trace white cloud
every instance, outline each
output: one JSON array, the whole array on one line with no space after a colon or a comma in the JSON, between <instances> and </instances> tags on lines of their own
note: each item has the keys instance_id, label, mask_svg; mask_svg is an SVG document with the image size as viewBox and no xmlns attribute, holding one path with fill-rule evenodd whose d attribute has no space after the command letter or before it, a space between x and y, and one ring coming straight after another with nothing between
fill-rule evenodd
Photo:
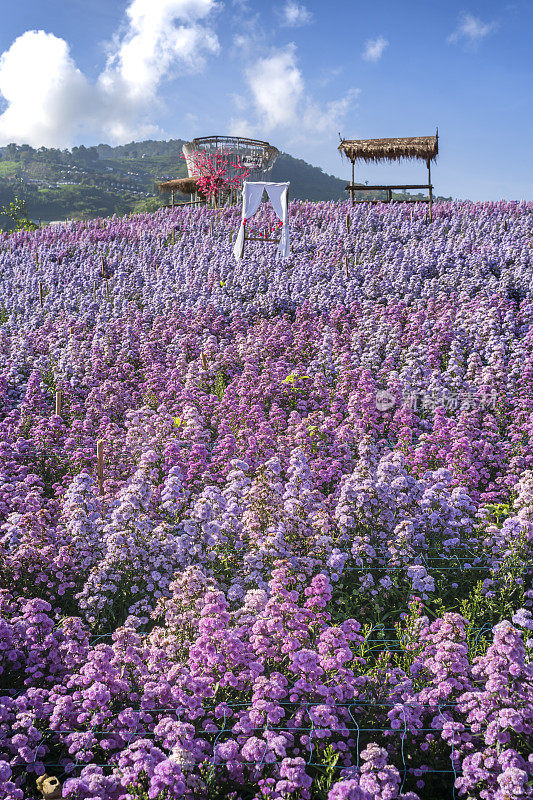
<instances>
[{"instance_id":1,"label":"white cloud","mask_svg":"<svg viewBox=\"0 0 533 800\"><path fill-rule=\"evenodd\" d=\"M233 48L230 55L248 63L252 58L256 57L258 50L264 46L265 36L265 28L261 21L260 13L252 12L245 2L241 3L237 3L237 10L232 19L232 27L236 32L233 37Z\"/></svg>"},{"instance_id":2,"label":"white cloud","mask_svg":"<svg viewBox=\"0 0 533 800\"><path fill-rule=\"evenodd\" d=\"M217 37L207 23L207 19L217 7L215 0L131 0L126 12L126 20L122 30L115 36L109 48L106 66L95 84L91 84L74 63L66 41L43 31L28 31L17 38L8 50L0 56L0 94L5 100L6 108L0 115L0 145L15 141L36 146L70 146L80 134L115 142L124 142L134 138L157 135L161 131L149 120L159 105L158 90L163 80L178 71L191 72L203 68L206 55L217 53L219 49Z\"/></svg>"},{"instance_id":3,"label":"white cloud","mask_svg":"<svg viewBox=\"0 0 533 800\"><path fill-rule=\"evenodd\" d=\"M247 81L252 93L255 106L268 128L274 128L280 126L289 126L296 123L298 116L298 107L302 99L304 91L304 84L301 72L296 65L295 46L292 44L284 49L279 50L272 55L258 60L246 73Z\"/></svg>"},{"instance_id":4,"label":"white cloud","mask_svg":"<svg viewBox=\"0 0 533 800\"><path fill-rule=\"evenodd\" d=\"M297 64L296 49L294 43L254 62L246 72L246 79L251 95L251 109L255 114L256 123L245 122L242 118L232 120L233 132L246 130L248 134L261 131L284 131L290 141L294 142L313 134L326 135L332 131L336 134L346 115L358 94L358 90L349 90L343 98L321 105L308 95L302 73Z\"/></svg>"},{"instance_id":5,"label":"white cloud","mask_svg":"<svg viewBox=\"0 0 533 800\"><path fill-rule=\"evenodd\" d=\"M229 123L229 135L235 136L254 137L257 131L253 124L247 118L232 118Z\"/></svg>"},{"instance_id":6,"label":"white cloud","mask_svg":"<svg viewBox=\"0 0 533 800\"><path fill-rule=\"evenodd\" d=\"M380 36L376 39L366 41L364 52L363 51L362 58L367 61L376 62L380 59L389 43L384 37Z\"/></svg>"},{"instance_id":7,"label":"white cloud","mask_svg":"<svg viewBox=\"0 0 533 800\"><path fill-rule=\"evenodd\" d=\"M483 39L497 28L497 23L493 22L485 23L472 15L467 13L462 16L456 30L448 36L447 40L449 43L456 44L462 42L472 47L476 47Z\"/></svg>"},{"instance_id":8,"label":"white cloud","mask_svg":"<svg viewBox=\"0 0 533 800\"><path fill-rule=\"evenodd\" d=\"M288 0L281 11L282 19L282 25L291 27L295 27L305 25L311 23L313 19L313 15L304 4L300 5L294 0Z\"/></svg>"},{"instance_id":9,"label":"white cloud","mask_svg":"<svg viewBox=\"0 0 533 800\"><path fill-rule=\"evenodd\" d=\"M333 130L336 136L337 129L342 123L350 108L353 108L354 102L359 94L359 90L351 88L343 98L329 102L322 108L317 104L313 102L308 102L303 117L303 125L305 129L324 135Z\"/></svg>"},{"instance_id":10,"label":"white cloud","mask_svg":"<svg viewBox=\"0 0 533 800\"><path fill-rule=\"evenodd\" d=\"M0 58L0 92L8 106L0 116L0 143L18 142L39 146L66 146L68 139L67 130L74 130L89 108L89 113L93 112L93 91L83 74L77 69L70 55L68 45L64 40L42 31L28 31L16 39L11 46Z\"/></svg>"},{"instance_id":11,"label":"white cloud","mask_svg":"<svg viewBox=\"0 0 533 800\"><path fill-rule=\"evenodd\" d=\"M126 11L128 22L127 32L117 44L116 50L109 57L106 69L100 78L100 83L107 88L115 83L121 83L131 97L142 96L147 92L153 92L172 66L179 62L188 71L196 71L204 67L204 53L217 53L219 48L217 37L208 27L200 24L215 8L214 0L132 0Z\"/></svg>"}]
</instances>

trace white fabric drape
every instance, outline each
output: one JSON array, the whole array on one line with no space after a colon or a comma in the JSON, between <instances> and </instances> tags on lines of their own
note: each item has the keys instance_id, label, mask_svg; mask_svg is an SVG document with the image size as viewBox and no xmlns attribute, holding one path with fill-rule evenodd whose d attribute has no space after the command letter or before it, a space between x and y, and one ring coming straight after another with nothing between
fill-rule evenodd
<instances>
[{"instance_id":1,"label":"white fabric drape","mask_svg":"<svg viewBox=\"0 0 533 800\"><path fill-rule=\"evenodd\" d=\"M290 247L288 221L288 202L287 200L289 183L265 183L267 193L275 212L282 223L280 238L276 254L276 258L287 258L290 254Z\"/></svg>"},{"instance_id":2,"label":"white fabric drape","mask_svg":"<svg viewBox=\"0 0 533 800\"><path fill-rule=\"evenodd\" d=\"M244 240L245 230L244 220L248 221L258 210L264 190L265 189L276 214L282 223L280 239L276 253L276 258L287 258L290 254L290 244L288 224L288 193L289 183L257 182L245 182L243 184L243 200L241 224L233 251L236 259L240 259Z\"/></svg>"}]
</instances>

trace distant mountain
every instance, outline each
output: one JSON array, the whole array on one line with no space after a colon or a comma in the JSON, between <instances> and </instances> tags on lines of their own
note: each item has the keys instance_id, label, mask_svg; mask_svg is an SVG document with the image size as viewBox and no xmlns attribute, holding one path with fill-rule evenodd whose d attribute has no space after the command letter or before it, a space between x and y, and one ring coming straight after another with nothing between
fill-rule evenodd
<instances>
[{"instance_id":1,"label":"distant mountain","mask_svg":"<svg viewBox=\"0 0 533 800\"><path fill-rule=\"evenodd\" d=\"M347 181L324 173L321 168L315 167L301 159L297 159L285 153L280 153L269 176L269 180L276 181L290 181L290 198L295 199L302 199L314 201L346 199L347 195L345 188Z\"/></svg>"},{"instance_id":2,"label":"distant mountain","mask_svg":"<svg viewBox=\"0 0 533 800\"><path fill-rule=\"evenodd\" d=\"M50 220L104 216L155 209L168 202L168 197L159 194L156 184L164 180L188 175L182 155L184 140L174 139L167 141L147 140L114 147L104 144L88 148L81 146L66 150L11 144L0 149L0 206L7 204L17 195L25 200L29 214L34 219ZM275 181L289 180L291 184L290 193L291 199L324 200L337 200L346 198L345 188L347 181L326 174L321 169L281 152L268 179ZM7 220L0 217L0 225Z\"/></svg>"}]
</instances>

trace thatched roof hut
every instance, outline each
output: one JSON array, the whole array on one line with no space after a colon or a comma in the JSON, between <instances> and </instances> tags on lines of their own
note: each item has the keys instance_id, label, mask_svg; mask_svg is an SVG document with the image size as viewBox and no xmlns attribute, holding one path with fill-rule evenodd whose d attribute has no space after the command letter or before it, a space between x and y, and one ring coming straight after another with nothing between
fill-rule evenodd
<instances>
[{"instance_id":1,"label":"thatched roof hut","mask_svg":"<svg viewBox=\"0 0 533 800\"><path fill-rule=\"evenodd\" d=\"M434 161L438 153L438 130L435 136L427 136L400 138L391 138L360 140L342 140L338 148L352 163L357 160L362 160L367 162L392 161L403 159L419 159L427 162Z\"/></svg>"},{"instance_id":2,"label":"thatched roof hut","mask_svg":"<svg viewBox=\"0 0 533 800\"><path fill-rule=\"evenodd\" d=\"M197 181L191 178L178 178L159 183L159 192L169 192L174 193L176 190L185 195L195 194L199 191Z\"/></svg>"}]
</instances>

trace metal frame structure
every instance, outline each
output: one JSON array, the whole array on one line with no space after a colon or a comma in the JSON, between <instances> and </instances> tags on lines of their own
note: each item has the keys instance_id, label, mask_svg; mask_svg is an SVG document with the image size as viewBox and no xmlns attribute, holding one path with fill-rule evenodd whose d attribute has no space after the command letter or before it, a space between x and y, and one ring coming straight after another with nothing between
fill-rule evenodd
<instances>
[{"instance_id":1,"label":"metal frame structure","mask_svg":"<svg viewBox=\"0 0 533 800\"><path fill-rule=\"evenodd\" d=\"M194 151L200 151L215 152L219 150L225 150L239 158L250 170L249 180L261 180L270 172L279 154L279 150L266 141L244 137L224 135L215 135L195 138L190 142L186 142L182 149L186 160L189 177L195 177L187 156ZM217 202L225 201L232 202L237 202L237 192L233 189L227 197L218 196Z\"/></svg>"}]
</instances>

